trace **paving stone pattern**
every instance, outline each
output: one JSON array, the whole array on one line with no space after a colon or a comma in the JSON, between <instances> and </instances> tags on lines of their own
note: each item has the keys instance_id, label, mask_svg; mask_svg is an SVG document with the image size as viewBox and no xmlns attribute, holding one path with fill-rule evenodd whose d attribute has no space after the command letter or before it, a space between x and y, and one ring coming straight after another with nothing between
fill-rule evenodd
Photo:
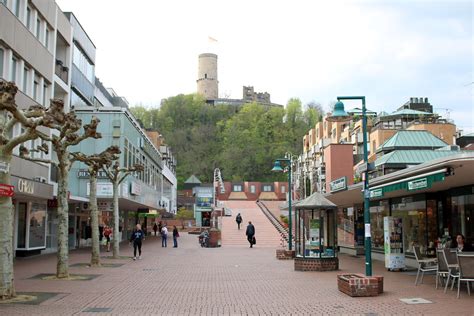
<instances>
[{"instance_id":1,"label":"paving stone pattern","mask_svg":"<svg viewBox=\"0 0 474 316\"><path fill-rule=\"evenodd\" d=\"M445 295L441 289L435 290L434 276L425 276L424 284L414 287L414 276L384 270L382 262L374 262L374 273L384 275L384 292L381 296L352 298L337 290L337 273L363 273L364 259L340 255L340 270L328 272L294 272L294 260L276 260L274 247L250 248L246 245L216 248L201 248L195 235L180 233L179 248L162 248L159 237L149 237L144 242L142 260L122 259L117 260L103 259L104 262L125 264L117 268L99 268L71 267L70 272L76 274L101 274L91 281L63 281L30 279L38 273L55 273L55 254L15 260L16 289L20 292L49 292L62 293L36 306L22 304L0 305L0 315L203 315L298 315L343 314L374 315L391 314L474 315L474 295L469 297L464 288L460 300L456 299L456 291L449 291ZM71 251L70 264L90 261L90 250ZM429 300L434 304L406 305L399 298L421 298ZM122 248L122 254L132 255L133 249L126 244ZM108 311L103 313L85 312L87 310ZM237 229L234 224L228 229Z\"/></svg>"}]
</instances>

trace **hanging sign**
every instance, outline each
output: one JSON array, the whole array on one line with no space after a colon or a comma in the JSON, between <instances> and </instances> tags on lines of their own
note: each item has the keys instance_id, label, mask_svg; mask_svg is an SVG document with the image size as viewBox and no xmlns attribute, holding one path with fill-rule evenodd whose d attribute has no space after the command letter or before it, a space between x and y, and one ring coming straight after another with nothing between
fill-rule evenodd
<instances>
[{"instance_id":1,"label":"hanging sign","mask_svg":"<svg viewBox=\"0 0 474 316\"><path fill-rule=\"evenodd\" d=\"M347 188L347 184L346 177L342 177L330 182L330 190L331 192L335 192L348 189Z\"/></svg>"},{"instance_id":2,"label":"hanging sign","mask_svg":"<svg viewBox=\"0 0 474 316\"><path fill-rule=\"evenodd\" d=\"M14 194L14 186L5 184L0 184L0 196L7 197L12 197Z\"/></svg>"}]
</instances>

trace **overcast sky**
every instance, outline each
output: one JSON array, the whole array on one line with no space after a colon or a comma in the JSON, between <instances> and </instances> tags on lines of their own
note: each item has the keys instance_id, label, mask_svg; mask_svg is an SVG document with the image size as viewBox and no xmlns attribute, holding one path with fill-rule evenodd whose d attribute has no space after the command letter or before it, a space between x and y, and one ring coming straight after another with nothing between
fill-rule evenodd
<instances>
[{"instance_id":1,"label":"overcast sky","mask_svg":"<svg viewBox=\"0 0 474 316\"><path fill-rule=\"evenodd\" d=\"M289 98L298 97L305 104L311 101L320 102L327 111L328 104L339 95L366 95L368 109L391 112L412 97L428 97L437 112L454 120L458 126L466 131L474 132L473 23L473 2L469 0L423 1L315 1L179 0L167 1L145 0L56 0L63 11L73 11L97 48L96 74L106 87L111 87L133 105L158 106L161 99L183 93L195 93L199 53L210 52L218 54L219 97L242 98L242 85L251 85L259 92L269 92L273 103L286 104ZM208 41L210 36L218 42ZM360 106L350 103L348 107Z\"/></svg>"}]
</instances>

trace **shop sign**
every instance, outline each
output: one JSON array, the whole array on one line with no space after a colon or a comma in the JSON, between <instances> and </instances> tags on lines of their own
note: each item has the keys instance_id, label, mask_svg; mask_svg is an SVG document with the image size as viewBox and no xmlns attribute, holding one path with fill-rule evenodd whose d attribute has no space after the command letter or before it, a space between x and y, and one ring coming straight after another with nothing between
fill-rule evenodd
<instances>
[{"instance_id":1,"label":"shop sign","mask_svg":"<svg viewBox=\"0 0 474 316\"><path fill-rule=\"evenodd\" d=\"M96 192L97 196L113 196L113 187L112 183L97 183ZM88 197L90 194L90 183L87 183L87 191L86 193Z\"/></svg>"},{"instance_id":2,"label":"shop sign","mask_svg":"<svg viewBox=\"0 0 474 316\"><path fill-rule=\"evenodd\" d=\"M370 198L379 198L383 196L383 189L381 188L378 189L370 190Z\"/></svg>"},{"instance_id":3,"label":"shop sign","mask_svg":"<svg viewBox=\"0 0 474 316\"><path fill-rule=\"evenodd\" d=\"M18 186L17 188L19 192L24 193L30 194L34 194L34 182L26 180L27 179L19 179L18 182Z\"/></svg>"},{"instance_id":4,"label":"shop sign","mask_svg":"<svg viewBox=\"0 0 474 316\"><path fill-rule=\"evenodd\" d=\"M138 183L134 181L132 182L131 183L131 188L130 193L133 195L141 195L141 185Z\"/></svg>"},{"instance_id":5,"label":"shop sign","mask_svg":"<svg viewBox=\"0 0 474 316\"><path fill-rule=\"evenodd\" d=\"M2 161L0 161L0 172L3 173L7 173L9 172L10 164L6 162Z\"/></svg>"},{"instance_id":6,"label":"shop sign","mask_svg":"<svg viewBox=\"0 0 474 316\"><path fill-rule=\"evenodd\" d=\"M419 179L411 181L408 182L408 190L410 191L417 190L421 189L428 188L428 182L427 178L422 178L420 179Z\"/></svg>"},{"instance_id":7,"label":"shop sign","mask_svg":"<svg viewBox=\"0 0 474 316\"><path fill-rule=\"evenodd\" d=\"M88 170L86 169L80 169L77 174L78 178L88 179L90 178L90 174ZM99 170L97 173L97 178L100 179L108 179L108 176L106 172L102 170Z\"/></svg>"},{"instance_id":8,"label":"shop sign","mask_svg":"<svg viewBox=\"0 0 474 316\"><path fill-rule=\"evenodd\" d=\"M14 194L14 186L5 184L0 184L0 196L7 197L12 197Z\"/></svg>"},{"instance_id":9,"label":"shop sign","mask_svg":"<svg viewBox=\"0 0 474 316\"><path fill-rule=\"evenodd\" d=\"M347 182L346 177L342 177L330 182L330 190L331 192L335 192L348 189L347 188Z\"/></svg>"}]
</instances>

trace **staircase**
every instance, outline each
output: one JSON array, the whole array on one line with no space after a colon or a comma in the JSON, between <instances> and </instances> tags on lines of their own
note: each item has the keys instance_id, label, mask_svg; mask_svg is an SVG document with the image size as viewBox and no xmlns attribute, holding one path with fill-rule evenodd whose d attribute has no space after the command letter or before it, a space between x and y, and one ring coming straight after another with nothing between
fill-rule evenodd
<instances>
[{"instance_id":1,"label":"staircase","mask_svg":"<svg viewBox=\"0 0 474 316\"><path fill-rule=\"evenodd\" d=\"M260 208L263 213L277 230L280 234L280 235L284 240L286 245L288 242L288 228L283 226L277 218L268 208L264 203L264 202L259 201L261 202L257 202L258 207Z\"/></svg>"},{"instance_id":2,"label":"staircase","mask_svg":"<svg viewBox=\"0 0 474 316\"><path fill-rule=\"evenodd\" d=\"M281 242L281 238L280 234L260 209L257 205L255 201L222 201L225 207L232 209L232 216L224 216L222 223L222 247L250 247L245 234L245 232L249 220L255 226L257 243L255 247L260 248L267 247L274 248L278 248ZM237 224L234 219L239 212L241 215L243 220L240 231L237 228Z\"/></svg>"}]
</instances>

